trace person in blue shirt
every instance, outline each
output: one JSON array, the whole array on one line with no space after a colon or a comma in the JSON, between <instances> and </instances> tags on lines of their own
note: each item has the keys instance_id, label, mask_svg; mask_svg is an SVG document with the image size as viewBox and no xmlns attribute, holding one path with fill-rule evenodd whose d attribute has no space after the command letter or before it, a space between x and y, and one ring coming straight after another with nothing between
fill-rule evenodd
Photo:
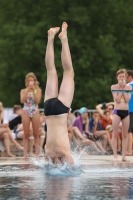
<instances>
[{"instance_id":1,"label":"person in blue shirt","mask_svg":"<svg viewBox=\"0 0 133 200\"><path fill-rule=\"evenodd\" d=\"M96 112L93 112L92 117L89 122L89 124L90 132L94 133L94 135L103 140L103 148L106 149L107 143L110 145L111 150L112 150L112 146L111 141L109 136L109 132L105 130L103 130L99 120L100 118L99 112L98 111L94 111Z\"/></svg>"},{"instance_id":2,"label":"person in blue shirt","mask_svg":"<svg viewBox=\"0 0 133 200\"><path fill-rule=\"evenodd\" d=\"M129 102L128 103L129 111L129 115L130 121L128 133L128 144L127 155L132 155L132 151L133 137L133 94L132 94ZM133 70L128 70L127 73L127 77L126 79L128 83L127 85L128 85L132 86L132 90L133 90Z\"/></svg>"}]
</instances>

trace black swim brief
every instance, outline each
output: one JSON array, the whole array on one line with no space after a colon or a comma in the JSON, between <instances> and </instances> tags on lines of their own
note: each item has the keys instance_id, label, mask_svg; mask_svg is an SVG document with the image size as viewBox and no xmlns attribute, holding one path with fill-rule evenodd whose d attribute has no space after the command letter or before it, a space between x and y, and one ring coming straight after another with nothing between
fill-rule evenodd
<instances>
[{"instance_id":1,"label":"black swim brief","mask_svg":"<svg viewBox=\"0 0 133 200\"><path fill-rule=\"evenodd\" d=\"M58 98L53 98L46 100L44 103L44 112L45 116L58 115L66 113L68 113L70 108L66 107Z\"/></svg>"},{"instance_id":2,"label":"black swim brief","mask_svg":"<svg viewBox=\"0 0 133 200\"><path fill-rule=\"evenodd\" d=\"M119 116L121 119L122 120L129 115L129 111L127 110L117 110L115 108L113 113Z\"/></svg>"}]
</instances>

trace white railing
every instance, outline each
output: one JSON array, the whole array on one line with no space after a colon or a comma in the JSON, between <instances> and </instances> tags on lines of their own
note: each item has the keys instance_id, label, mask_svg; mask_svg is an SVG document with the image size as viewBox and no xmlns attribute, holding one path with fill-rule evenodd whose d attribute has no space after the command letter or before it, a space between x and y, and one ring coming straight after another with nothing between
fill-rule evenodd
<instances>
[{"instance_id":1,"label":"white railing","mask_svg":"<svg viewBox=\"0 0 133 200\"><path fill-rule=\"evenodd\" d=\"M11 108L4 108L3 115L3 123L8 123L9 119L8 121L9 117L10 116L13 114L13 109ZM96 109L88 109L89 111L89 117L91 117L92 112L96 111L94 110ZM73 115L74 113L77 117L78 113L78 109L77 109L73 111ZM45 110L42 108L39 109L41 113L42 112Z\"/></svg>"}]
</instances>

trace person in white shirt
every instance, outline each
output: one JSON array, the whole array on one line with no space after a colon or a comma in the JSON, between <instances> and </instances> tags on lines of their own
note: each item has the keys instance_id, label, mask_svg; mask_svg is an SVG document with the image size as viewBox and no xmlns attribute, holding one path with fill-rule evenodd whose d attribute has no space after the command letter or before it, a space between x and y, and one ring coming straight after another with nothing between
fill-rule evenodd
<instances>
[{"instance_id":1,"label":"person in white shirt","mask_svg":"<svg viewBox=\"0 0 133 200\"><path fill-rule=\"evenodd\" d=\"M128 133L128 144L127 155L132 155L132 151L133 139L133 95L132 93L131 98L128 104L129 108L129 115L130 121ZM127 73L126 81L129 83L126 85L130 85L132 88L133 91L133 70L128 70Z\"/></svg>"}]
</instances>

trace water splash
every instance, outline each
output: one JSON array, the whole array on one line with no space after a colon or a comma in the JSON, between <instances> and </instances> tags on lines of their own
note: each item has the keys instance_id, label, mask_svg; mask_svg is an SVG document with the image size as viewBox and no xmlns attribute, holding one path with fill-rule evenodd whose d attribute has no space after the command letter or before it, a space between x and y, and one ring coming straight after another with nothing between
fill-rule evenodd
<instances>
[{"instance_id":1,"label":"water splash","mask_svg":"<svg viewBox=\"0 0 133 200\"><path fill-rule=\"evenodd\" d=\"M44 158L45 157L37 158L33 158L33 157L29 159L32 161L33 165L41 168L41 170L45 171L43 172L49 175L58 176L72 176L80 174L82 171L80 167L80 162L79 164L78 160L75 160L74 165L70 165L66 162L55 164L53 163L51 159L50 158L47 162Z\"/></svg>"},{"instance_id":2,"label":"water splash","mask_svg":"<svg viewBox=\"0 0 133 200\"><path fill-rule=\"evenodd\" d=\"M44 158L44 153L41 148L39 151L41 152L41 153L39 158L31 157L29 157L29 158L33 165L38 167L42 169L46 174L56 176L72 176L77 175L83 172L81 169L80 164L81 157L82 157L85 152L89 153L90 155L93 151L93 155L94 153L95 155L93 147L91 145L83 147L82 145L77 145L73 147L72 148L71 154L72 156L74 161L74 165L71 165L66 162L56 164L55 165L49 157L49 159L47 162ZM38 148L40 148L39 146Z\"/></svg>"}]
</instances>

